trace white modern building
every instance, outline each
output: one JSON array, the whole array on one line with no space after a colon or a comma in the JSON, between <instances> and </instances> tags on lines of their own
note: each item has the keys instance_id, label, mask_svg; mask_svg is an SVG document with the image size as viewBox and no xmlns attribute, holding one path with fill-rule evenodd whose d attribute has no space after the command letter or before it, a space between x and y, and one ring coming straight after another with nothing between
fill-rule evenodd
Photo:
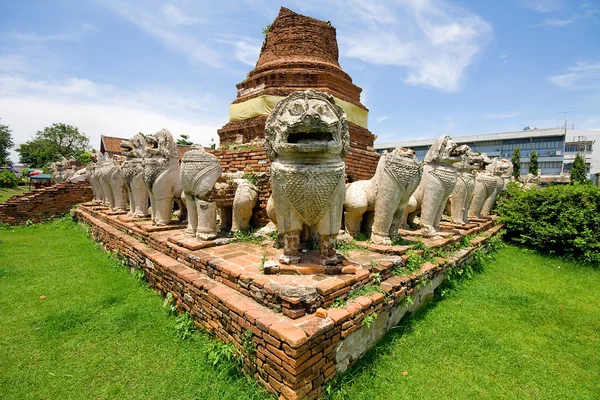
<instances>
[{"instance_id":1,"label":"white modern building","mask_svg":"<svg viewBox=\"0 0 600 400\"><path fill-rule=\"evenodd\" d=\"M595 145L596 140L600 140L600 131L592 130L569 129L562 128L532 129L519 131L461 136L453 136L453 140L460 145L465 144L470 146L473 151L484 153L491 157L497 157L510 160L516 147L520 147L521 163L521 174L526 175L529 170L530 155L533 150L537 151L540 175L556 177L558 181L560 176L568 176L575 157L578 152L584 156L590 175L590 179L596 179L595 173L600 172L600 149L593 150L600 145ZM375 143L375 150L380 153L398 147L406 147L414 149L419 160L423 159L435 138L430 139L402 141L385 143Z\"/></svg>"}]
</instances>

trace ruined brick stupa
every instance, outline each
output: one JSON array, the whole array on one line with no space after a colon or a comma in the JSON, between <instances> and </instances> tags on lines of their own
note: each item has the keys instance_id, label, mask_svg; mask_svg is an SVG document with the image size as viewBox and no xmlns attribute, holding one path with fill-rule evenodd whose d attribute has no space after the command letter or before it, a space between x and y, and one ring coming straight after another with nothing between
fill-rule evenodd
<instances>
[{"instance_id":1,"label":"ruined brick stupa","mask_svg":"<svg viewBox=\"0 0 600 400\"><path fill-rule=\"evenodd\" d=\"M374 173L378 157L372 150L375 137L367 128L368 110L360 101L361 88L353 84L351 77L342 70L338 62L339 53L336 37L336 30L330 23L298 14L286 8L282 7L278 15L271 25L266 35L256 67L248 74L246 79L237 85L237 97L230 106L230 121L218 131L221 144L238 143L247 143L264 136L264 128L267 117L277 103L284 97L294 92L310 89L331 93L348 115L351 145L353 153L347 160L348 167L347 171L352 179L368 179Z\"/></svg>"}]
</instances>

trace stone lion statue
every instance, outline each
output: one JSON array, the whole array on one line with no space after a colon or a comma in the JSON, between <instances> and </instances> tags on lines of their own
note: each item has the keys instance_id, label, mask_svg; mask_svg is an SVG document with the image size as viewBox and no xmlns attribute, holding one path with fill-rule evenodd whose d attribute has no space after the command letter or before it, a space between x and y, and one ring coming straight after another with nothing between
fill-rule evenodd
<instances>
[{"instance_id":1,"label":"stone lion statue","mask_svg":"<svg viewBox=\"0 0 600 400\"><path fill-rule=\"evenodd\" d=\"M481 172L477 175L473 198L469 212L469 217L477 217L486 216L490 214L495 204L497 195L504 189L505 183L503 176L512 174L512 163L507 160L501 160L494 158L490 164L486 168L486 170Z\"/></svg>"},{"instance_id":2,"label":"stone lion statue","mask_svg":"<svg viewBox=\"0 0 600 400\"><path fill-rule=\"evenodd\" d=\"M55 183L61 183L67 181L75 174L76 170L75 165L74 165L76 161L74 157L71 157L68 159L62 156L61 159L56 161L52 163L48 166L52 173L52 178Z\"/></svg>"},{"instance_id":3,"label":"stone lion statue","mask_svg":"<svg viewBox=\"0 0 600 400\"><path fill-rule=\"evenodd\" d=\"M127 215L136 218L142 218L148 216L148 192L145 185L143 175L143 158L147 150L147 145L146 141L142 135L138 134L129 140L122 140L120 146L123 154L126 158L120 168L130 204L130 210Z\"/></svg>"},{"instance_id":4,"label":"stone lion statue","mask_svg":"<svg viewBox=\"0 0 600 400\"><path fill-rule=\"evenodd\" d=\"M165 225L171 222L173 202L177 202L181 211L180 216L180 220L185 220L187 214L185 206L181 200L182 186L180 178L180 167L177 147L172 135L167 129L163 129L152 135L146 136L147 146L147 151L142 161L144 182L149 194L151 206L151 216L153 224L158 225Z\"/></svg>"},{"instance_id":5,"label":"stone lion statue","mask_svg":"<svg viewBox=\"0 0 600 400\"><path fill-rule=\"evenodd\" d=\"M457 178L457 171L453 164L461 160L461 156L469 150L468 146L458 146L455 142L451 140L450 136L444 135L434 141L424 159L423 176L420 183L413 196L416 204L415 209L408 216L407 221L409 225L414 226L414 218L420 210L420 223L423 233L434 233L438 231L442 215L448 198L452 193L455 187Z\"/></svg>"},{"instance_id":6,"label":"stone lion statue","mask_svg":"<svg viewBox=\"0 0 600 400\"><path fill-rule=\"evenodd\" d=\"M125 211L127 206L127 193L125 183L121 171L121 166L125 159L123 156L116 155L112 157L107 165L103 178L109 186L112 193L110 204L112 210L117 211Z\"/></svg>"},{"instance_id":7,"label":"stone lion statue","mask_svg":"<svg viewBox=\"0 0 600 400\"><path fill-rule=\"evenodd\" d=\"M299 263L300 237L304 227L317 231L321 258L324 264L328 265L340 263L335 248L336 239L341 225L345 190L344 183L345 166L344 159L349 150L349 135L347 118L344 112L329 94L309 90L293 93L279 102L266 121L265 132L265 146L268 157L272 160L271 169L272 196L267 206L268 215L276 225L283 239L283 255L280 261L284 263Z\"/></svg>"},{"instance_id":8,"label":"stone lion statue","mask_svg":"<svg viewBox=\"0 0 600 400\"><path fill-rule=\"evenodd\" d=\"M114 166L112 159L107 155L109 154L105 154L97 158L97 162L96 167L94 173L97 177L101 187L103 195L103 204L108 207L112 207L114 203L113 191L110 185L110 174Z\"/></svg>"},{"instance_id":9,"label":"stone lion statue","mask_svg":"<svg viewBox=\"0 0 600 400\"><path fill-rule=\"evenodd\" d=\"M94 196L94 203L104 203L105 201L104 193L99 179L99 165L104 158L103 154L96 150L91 155L92 162L86 166L86 171L85 175L86 179L90 182Z\"/></svg>"},{"instance_id":10,"label":"stone lion statue","mask_svg":"<svg viewBox=\"0 0 600 400\"><path fill-rule=\"evenodd\" d=\"M369 180L357 181L347 185L345 203L345 223L346 231L353 237L359 232L363 223L363 216L367 213L366 220L367 230L371 232L371 239L375 244L391 245L391 239L397 237L400 224L411 196L419 184L422 174L422 166L418 161L413 150L405 148L397 148L389 153L385 153L381 156L374 176Z\"/></svg>"},{"instance_id":11,"label":"stone lion statue","mask_svg":"<svg viewBox=\"0 0 600 400\"><path fill-rule=\"evenodd\" d=\"M491 161L485 153L480 155L471 151L469 151L461 156L462 160L454 165L457 170L457 180L455 188L450 197L450 214L453 223L463 225L468 223L468 213L472 199L475 186L475 171L481 169L482 165L489 164Z\"/></svg>"},{"instance_id":12,"label":"stone lion statue","mask_svg":"<svg viewBox=\"0 0 600 400\"><path fill-rule=\"evenodd\" d=\"M214 239L217 234L217 208L215 202L210 199L211 192L216 182L222 174L222 170L217 159L213 154L206 152L202 146L197 145L193 145L190 150L185 153L182 159L180 175L183 191L182 196L185 200L188 212L188 225L185 231L186 236L191 237L195 237L201 240L207 240Z\"/></svg>"},{"instance_id":13,"label":"stone lion statue","mask_svg":"<svg viewBox=\"0 0 600 400\"><path fill-rule=\"evenodd\" d=\"M522 181L522 187L524 191L527 191L533 188L537 188L539 184L540 179L540 175L535 175L531 173L526 174L528 175L522 176L520 177L520 181Z\"/></svg>"}]
</instances>

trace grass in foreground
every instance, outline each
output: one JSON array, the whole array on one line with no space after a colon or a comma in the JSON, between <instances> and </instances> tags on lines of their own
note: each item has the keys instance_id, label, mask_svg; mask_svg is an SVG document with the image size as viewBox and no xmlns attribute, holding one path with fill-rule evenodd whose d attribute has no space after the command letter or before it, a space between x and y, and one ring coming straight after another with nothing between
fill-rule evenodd
<instances>
[{"instance_id":1,"label":"grass in foreground","mask_svg":"<svg viewBox=\"0 0 600 400\"><path fill-rule=\"evenodd\" d=\"M98 248L81 227L65 219L41 225L0 229L0 350L0 399L261 399L266 397L255 384L237 374L233 362L215 368L208 358L214 349L214 343L201 334L194 334L191 340L180 340L175 333L176 318L162 308L162 299L142 284L124 268L114 268L115 260Z\"/></svg>"},{"instance_id":2,"label":"grass in foreground","mask_svg":"<svg viewBox=\"0 0 600 400\"><path fill-rule=\"evenodd\" d=\"M4 202L11 197L17 194L25 193L29 191L29 187L27 186L18 186L14 189L10 188L0 188L0 203Z\"/></svg>"},{"instance_id":3,"label":"grass in foreground","mask_svg":"<svg viewBox=\"0 0 600 400\"><path fill-rule=\"evenodd\" d=\"M484 273L475 275L474 279L463 284L440 300L429 303L411 318L390 332L370 353L336 383L331 397L335 399L577 399L600 399L600 271L555 257L544 256L512 246L505 246L497 252L494 261L486 265Z\"/></svg>"},{"instance_id":4,"label":"grass in foreground","mask_svg":"<svg viewBox=\"0 0 600 400\"><path fill-rule=\"evenodd\" d=\"M214 351L214 342L198 333L185 342L175 335L175 317L168 317L161 299L121 268L113 268L115 261L96 247L82 229L65 219L42 225L0 229L0 350L0 399L131 399L136 398L259 399L267 397L245 378L235 374L230 363L214 367L209 359ZM486 270L439 301L431 303L391 332L358 364L335 384L331 397L337 399L526 398L585 399L598 398L600 387L600 272L556 258L542 256L514 247L506 247L498 251L495 261L486 266Z\"/></svg>"}]
</instances>

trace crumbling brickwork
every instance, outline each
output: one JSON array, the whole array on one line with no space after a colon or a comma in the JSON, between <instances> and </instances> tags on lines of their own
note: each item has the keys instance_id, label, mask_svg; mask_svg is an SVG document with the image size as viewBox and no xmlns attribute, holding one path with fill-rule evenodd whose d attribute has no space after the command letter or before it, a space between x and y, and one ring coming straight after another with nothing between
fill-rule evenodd
<instances>
[{"instance_id":1,"label":"crumbling brickwork","mask_svg":"<svg viewBox=\"0 0 600 400\"><path fill-rule=\"evenodd\" d=\"M71 207L79 203L90 201L94 197L91 188L88 182L79 182L77 183L65 182L48 187L34 190L30 192L13 196L4 203L0 204L0 224L6 224L13 225L22 224L28 221L36 223L60 216L68 212Z\"/></svg>"}]
</instances>

